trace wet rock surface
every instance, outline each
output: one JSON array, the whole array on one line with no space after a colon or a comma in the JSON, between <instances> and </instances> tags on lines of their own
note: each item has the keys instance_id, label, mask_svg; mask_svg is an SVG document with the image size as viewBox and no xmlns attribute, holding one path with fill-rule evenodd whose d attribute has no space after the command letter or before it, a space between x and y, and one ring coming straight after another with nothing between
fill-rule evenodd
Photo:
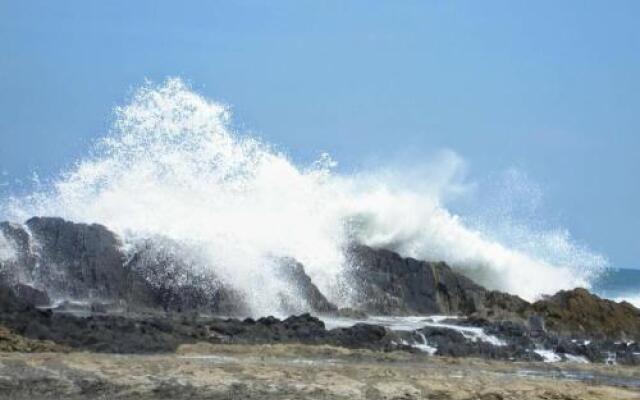
<instances>
[{"instance_id":1,"label":"wet rock surface","mask_svg":"<svg viewBox=\"0 0 640 400\"><path fill-rule=\"evenodd\" d=\"M32 301L33 305L43 305L44 297L104 303L121 303L133 310L149 308L175 312L196 311L225 315L248 315L248 308L240 291L222 281L205 265L178 244L165 238L138 241L133 248L125 249L117 236L102 225L74 223L59 218L35 217L21 225L4 222L0 224L0 230L16 247L17 258L0 264L0 283L15 287L17 292L25 299L38 291L44 295ZM291 286L292 293L281 293L283 307L293 313L308 311L319 312L332 312L337 310L315 286L301 264L292 259L282 258L280 271L276 271L279 279Z\"/></svg>"},{"instance_id":2,"label":"wet rock surface","mask_svg":"<svg viewBox=\"0 0 640 400\"><path fill-rule=\"evenodd\" d=\"M560 336L588 339L627 341L640 341L640 310L628 303L618 303L601 298L580 288L569 291L562 291L532 304L514 295L485 289L453 270L445 264L420 261L402 257L390 251L362 246L354 246L349 253L356 265L350 278L359 289L359 307L372 314L399 315L444 314L469 316L479 321L483 319L499 321L510 320L519 323L534 324L534 335L547 330Z\"/></svg>"},{"instance_id":3,"label":"wet rock surface","mask_svg":"<svg viewBox=\"0 0 640 400\"><path fill-rule=\"evenodd\" d=\"M453 324L446 327L427 326L413 331L398 331L371 323L359 323L343 328L327 329L323 321L308 314L280 319L273 317L237 319L203 316L193 313L168 313L160 312L143 314L95 312L79 316L76 310L57 311L38 309L16 297L10 288L0 288L0 325L27 340L47 341L65 348L105 353L161 353L174 352L180 345L199 342L218 344L260 344L293 343L338 346L387 352L397 350L420 353L422 344L430 346L436 355L456 357L479 357L489 359L520 361L542 361L543 357L535 351L542 347L561 355L577 356L593 362L613 361L619 364L640 365L640 346L636 343L625 343L606 341L578 342L548 334L541 336L533 336L529 327L509 321L494 321L458 319L446 322ZM491 335L491 341L465 334L464 328L472 328L485 335Z\"/></svg>"},{"instance_id":4,"label":"wet rock surface","mask_svg":"<svg viewBox=\"0 0 640 400\"><path fill-rule=\"evenodd\" d=\"M358 245L349 249L349 255L354 265L349 278L357 289L359 308L371 313L392 315L425 314L470 314L479 310L486 290L463 276L454 272L446 263L421 261L410 258L402 258L395 252Z\"/></svg>"},{"instance_id":5,"label":"wet rock surface","mask_svg":"<svg viewBox=\"0 0 640 400\"><path fill-rule=\"evenodd\" d=\"M296 311L290 304L298 299L304 299L310 311L321 313L333 313L337 311L337 307L328 300L312 281L306 273L303 265L292 258L279 259L280 269L278 272L279 277L289 283L294 289L294 299L283 296L283 308Z\"/></svg>"},{"instance_id":6,"label":"wet rock surface","mask_svg":"<svg viewBox=\"0 0 640 400\"><path fill-rule=\"evenodd\" d=\"M147 240L139 242L123 267L131 272L130 288L126 299L129 307L134 308L141 306L177 312L188 311L198 311L228 315L247 314L247 307L240 293L222 282L218 277L203 266L199 264L199 260L191 258L187 252L175 243L160 238L153 241Z\"/></svg>"},{"instance_id":7,"label":"wet rock surface","mask_svg":"<svg viewBox=\"0 0 640 400\"><path fill-rule=\"evenodd\" d=\"M32 218L24 225L0 223L0 232L14 244L16 256L0 265L0 323L14 333L33 340L47 340L72 348L102 352L143 353L172 351L181 344L202 341L213 343L291 343L326 344L386 351L398 349L417 352L421 343L434 349L435 354L462 357L471 356L495 359L532 361L544 359L539 350L550 351L560 358L577 357L596 362L616 362L633 365L640 365L640 311L629 304L601 299L583 289L561 292L532 304L512 295L487 290L440 262L428 262L402 257L390 251L355 244L347 252L355 267L345 276L357 290L356 307L340 310L328 300L296 260L283 258L274 274L293 289L281 295L282 309L297 315L287 318L234 319L218 318L211 315L248 315L248 309L241 292L223 282L175 243L158 239L139 242L125 252L117 236L101 225L76 224L57 218ZM455 327L419 327L411 332L398 332L369 323L327 330L322 322L304 311L366 321L366 314L401 315L450 314L468 317L447 322ZM499 341L479 340L459 333L464 327L477 329ZM46 309L41 309L62 294L68 297Z\"/></svg>"},{"instance_id":8,"label":"wet rock surface","mask_svg":"<svg viewBox=\"0 0 640 400\"><path fill-rule=\"evenodd\" d=\"M214 343L300 343L341 345L347 347L383 350L398 347L392 345L394 334L383 327L363 324L341 329L326 330L323 321L308 314L294 316L281 320L274 317L266 317L255 320L248 318L244 320L227 318L201 317L193 313L104 314L99 313L83 316L73 313L39 309L16 297L10 288L0 287L0 325L19 335L32 340L46 340L75 349L112 353L144 353L173 352L179 345L199 341Z\"/></svg>"},{"instance_id":9,"label":"wet rock surface","mask_svg":"<svg viewBox=\"0 0 640 400\"><path fill-rule=\"evenodd\" d=\"M73 223L59 218L32 218L24 224L31 234L31 249L37 249L33 256L38 258L37 268L32 273L33 280L56 294L63 293L76 298L98 297L111 298L126 298L130 279L129 271L123 268L124 256L120 250L121 244L118 238L104 226L95 224L90 225Z\"/></svg>"}]
</instances>

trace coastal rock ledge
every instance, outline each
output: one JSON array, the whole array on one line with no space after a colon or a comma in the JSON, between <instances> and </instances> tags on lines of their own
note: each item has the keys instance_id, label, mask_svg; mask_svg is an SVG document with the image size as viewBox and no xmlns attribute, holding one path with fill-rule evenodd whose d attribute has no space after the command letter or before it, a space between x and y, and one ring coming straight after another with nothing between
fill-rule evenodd
<instances>
[{"instance_id":1,"label":"coastal rock ledge","mask_svg":"<svg viewBox=\"0 0 640 400\"><path fill-rule=\"evenodd\" d=\"M598 361L604 348L619 352L633 363L640 336L640 310L629 304L602 299L584 289L564 291L532 303L510 294L488 290L462 275L443 262L431 262L405 258L391 251L354 244L346 251L353 267L343 276L356 292L353 309L340 310L319 290L300 263L293 259L281 259L277 277L296 289L280 295L282 308L292 314L311 313L317 315L366 319L366 315L446 315L466 317L450 323L481 328L501 338L508 346L499 350L481 345L470 345L454 333L430 328L403 335L373 324L359 324L346 328L327 330L321 321L309 315L281 320L271 318L236 320L218 319L216 315L248 315L241 289L225 283L212 272L192 273L192 261L152 241L145 241L125 252L120 238L103 225L74 223L58 218L35 217L22 224L0 223L0 233L15 251L11 256L0 259L0 325L31 339L52 341L60 345L108 352L169 351L182 343L203 340L222 342L262 343L283 342L321 343L383 350L416 348L402 344L425 340L439 344L436 354L455 355L476 355L509 359L537 359L533 349L544 343ZM207 321L198 321L193 312L209 316ZM299 309L300 298L307 308ZM125 333L129 339L116 341ZM590 347L583 343L596 340ZM177 328L184 323L190 328Z\"/></svg>"}]
</instances>

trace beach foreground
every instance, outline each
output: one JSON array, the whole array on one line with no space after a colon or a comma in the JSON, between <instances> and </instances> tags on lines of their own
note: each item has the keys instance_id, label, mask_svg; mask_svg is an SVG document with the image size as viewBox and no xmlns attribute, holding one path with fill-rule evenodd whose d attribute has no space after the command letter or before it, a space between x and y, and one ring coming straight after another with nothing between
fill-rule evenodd
<instances>
[{"instance_id":1,"label":"beach foreground","mask_svg":"<svg viewBox=\"0 0 640 400\"><path fill-rule=\"evenodd\" d=\"M383 353L326 346L288 345L224 345L197 344L181 346L175 354L155 355L122 355L87 353L7 353L0 355L0 398L7 399L342 399L579 399L640 399L640 370L636 368L597 365L522 363L498 362L475 359L452 359L399 352Z\"/></svg>"}]
</instances>

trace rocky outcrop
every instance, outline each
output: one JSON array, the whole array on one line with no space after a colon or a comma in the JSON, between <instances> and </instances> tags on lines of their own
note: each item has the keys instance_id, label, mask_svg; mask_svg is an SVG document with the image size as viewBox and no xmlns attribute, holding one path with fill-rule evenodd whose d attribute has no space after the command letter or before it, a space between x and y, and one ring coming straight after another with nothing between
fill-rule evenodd
<instances>
[{"instance_id":1,"label":"rocky outcrop","mask_svg":"<svg viewBox=\"0 0 640 400\"><path fill-rule=\"evenodd\" d=\"M13 285L13 289L18 298L19 298L34 306L47 306L51 304L51 300L45 291L37 289L30 285L18 282Z\"/></svg>"},{"instance_id":2,"label":"rocky outcrop","mask_svg":"<svg viewBox=\"0 0 640 400\"><path fill-rule=\"evenodd\" d=\"M49 298L59 298L69 300L80 300L89 304L123 303L129 308L146 307L175 311L205 309L212 312L223 313L243 312L242 297L230 288L224 286L213 276L194 268L182 259L175 257L162 246L155 248L151 242L143 242L128 258L118 237L102 225L74 223L58 218L45 218L37 217L27 221L24 226L7 223L0 224L0 228L5 237L12 241L16 250L16 257L2 265L2 283L12 287L19 296L34 305L43 306Z\"/></svg>"},{"instance_id":3,"label":"rocky outcrop","mask_svg":"<svg viewBox=\"0 0 640 400\"><path fill-rule=\"evenodd\" d=\"M579 288L569 291L563 291L539 301L530 306L530 311L543 316L548 329L559 334L585 338L604 338L623 341L632 340L640 341L640 310L625 302L619 303L598 297L584 289Z\"/></svg>"},{"instance_id":4,"label":"rocky outcrop","mask_svg":"<svg viewBox=\"0 0 640 400\"><path fill-rule=\"evenodd\" d=\"M59 218L32 218L25 223L33 238L32 248L37 247L34 255L38 260L37 268L32 275L35 281L56 295L64 294L74 298L99 298L116 299L125 298L130 290L131 274L123 267L124 259L119 239L103 225L76 224Z\"/></svg>"},{"instance_id":5,"label":"rocky outcrop","mask_svg":"<svg viewBox=\"0 0 640 400\"><path fill-rule=\"evenodd\" d=\"M0 231L15 248L15 259L0 262L0 283L14 287L16 293L34 305L43 306L52 298L83 301L89 310L95 305L109 308L109 303L123 305L128 309L159 308L165 311L198 311L226 315L248 315L249 311L240 291L219 279L209 266L194 259L188 250L165 238L139 241L125 252L118 237L104 226L95 224L72 223L59 218L35 217L23 224L0 223ZM323 313L334 312L337 308L329 302L313 283L301 264L291 259L280 259L281 268L273 272L292 289L280 295L283 309L293 313L308 311ZM75 309L79 304L66 302L63 306L71 305Z\"/></svg>"},{"instance_id":6,"label":"rocky outcrop","mask_svg":"<svg viewBox=\"0 0 640 400\"><path fill-rule=\"evenodd\" d=\"M486 291L483 298L482 305L473 315L477 317L502 320L507 319L511 319L526 318L530 313L530 303L515 295L497 291Z\"/></svg>"},{"instance_id":7,"label":"rocky outcrop","mask_svg":"<svg viewBox=\"0 0 640 400\"><path fill-rule=\"evenodd\" d=\"M435 327L426 327L417 331L422 334L422 340L425 340L428 344L436 349L434 354L443 356L456 357L478 357L490 359L515 360L522 361L541 361L544 359L532 350L533 346L531 342L523 342L520 336L513 337L514 340L500 346L485 341L475 340L470 340L461 333L455 330L451 329Z\"/></svg>"},{"instance_id":8,"label":"rocky outcrop","mask_svg":"<svg viewBox=\"0 0 640 400\"><path fill-rule=\"evenodd\" d=\"M7 222L0 222L0 238L8 248L4 251L10 251L11 256L6 258L0 258L0 282L10 283L14 284L18 282L31 281L35 270L37 261L33 254L31 247L32 240L28 232L20 225Z\"/></svg>"},{"instance_id":9,"label":"rocky outcrop","mask_svg":"<svg viewBox=\"0 0 640 400\"><path fill-rule=\"evenodd\" d=\"M31 305L41 306L58 297L86 302L64 302L61 307L68 311L78 311L78 307L84 307L86 312L109 312L116 305L127 310L146 308L175 312L201 311L213 314L232 315L248 315L248 309L241 292L217 278L210 267L193 258L191 252L167 240L158 239L141 241L125 253L117 236L103 226L71 223L58 218L31 218L24 226L0 222L0 232L15 249L14 256L0 260L0 283L12 288L14 294ZM542 337L549 333L565 337L640 341L640 311L629 304L601 299L583 289L562 292L532 304L514 295L486 290L441 262L428 262L402 257L393 252L355 244L347 252L353 266L343 277L356 295L354 308L339 310L331 304L306 273L302 264L293 259L283 258L278 260L280 267L274 270L274 277L292 289L281 293L282 310L294 314L308 311L364 319L363 313L395 315L423 314L455 314L469 316L476 321L510 321L523 324L535 335Z\"/></svg>"},{"instance_id":10,"label":"rocky outcrop","mask_svg":"<svg viewBox=\"0 0 640 400\"><path fill-rule=\"evenodd\" d=\"M294 289L293 296L297 299L304 299L311 311L319 313L336 313L337 307L328 300L312 281L306 273L302 264L291 258L283 258L279 260L280 269L277 273L279 278L287 282ZM283 305L283 309L293 309L286 303L295 300L282 296Z\"/></svg>"},{"instance_id":11,"label":"rocky outcrop","mask_svg":"<svg viewBox=\"0 0 640 400\"><path fill-rule=\"evenodd\" d=\"M357 292L357 300L358 307L370 313L393 314L470 314L482 310L486 290L469 279L455 272L446 263L421 261L410 258L403 258L396 253L382 249L376 249L358 244L348 251L354 267L349 273L348 278Z\"/></svg>"},{"instance_id":12,"label":"rocky outcrop","mask_svg":"<svg viewBox=\"0 0 640 400\"><path fill-rule=\"evenodd\" d=\"M128 300L129 304L141 304L151 308L159 307L166 311L198 311L215 313L227 315L247 314L247 307L240 293L222 282L204 265L189 257L179 245L165 239L157 239L156 241L146 240L138 243L130 258L125 264L125 268L131 271L135 278L134 283L136 287L131 293Z\"/></svg>"},{"instance_id":13,"label":"rocky outcrop","mask_svg":"<svg viewBox=\"0 0 640 400\"><path fill-rule=\"evenodd\" d=\"M96 313L85 315L36 308L16 296L12 289L0 286L0 341L7 336L6 351L65 351L71 349L113 353L145 353L174 352L180 345L201 342L229 344L299 343L306 344L324 344L381 351L400 350L416 352L429 348L437 355L457 357L475 357L508 360L540 361L544 358L535 350L542 347L556 353L559 358L582 357L594 362L613 360L621 364L640 365L639 344L605 341L575 341L545 333L534 338L531 327L509 321L491 321L479 319L458 319L446 321L447 326L426 326L415 331L393 331L383 326L361 323L347 327L328 330L320 319L307 314L281 319L270 317L243 320L206 317L193 313L165 313L160 311L148 313ZM504 344L480 340L462 333L453 326L460 325L464 328L482 329L486 335L492 335Z\"/></svg>"},{"instance_id":14,"label":"rocky outcrop","mask_svg":"<svg viewBox=\"0 0 640 400\"><path fill-rule=\"evenodd\" d=\"M272 317L266 317L255 320L249 318L244 320L201 317L193 313L178 314L172 313L124 314L97 314L84 317L72 314L38 309L18 298L10 288L0 286L0 325L20 336L30 340L51 341L63 347L100 352L121 353L140 353L173 352L180 344L200 342L221 343L288 343L331 344L349 347L381 350L392 347L393 334L383 327L368 325L362 325L328 331L322 321L308 314L290 317L283 320Z\"/></svg>"},{"instance_id":15,"label":"rocky outcrop","mask_svg":"<svg viewBox=\"0 0 640 400\"><path fill-rule=\"evenodd\" d=\"M459 314L487 320L500 321L510 320L527 325L539 333L546 330L556 335L578 338L591 338L640 341L640 310L628 303L618 303L600 298L584 289L563 291L532 304L514 295L485 289L450 268L447 264L440 262L428 262L402 257L390 251L358 245L352 247L349 253L354 265L348 276L357 293L358 308L373 314Z\"/></svg>"}]
</instances>

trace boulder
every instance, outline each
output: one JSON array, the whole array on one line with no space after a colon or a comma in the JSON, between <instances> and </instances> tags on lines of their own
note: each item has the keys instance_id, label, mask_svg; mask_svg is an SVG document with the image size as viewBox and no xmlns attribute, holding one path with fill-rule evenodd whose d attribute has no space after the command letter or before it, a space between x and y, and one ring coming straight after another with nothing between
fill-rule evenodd
<instances>
[{"instance_id":1,"label":"boulder","mask_svg":"<svg viewBox=\"0 0 640 400\"><path fill-rule=\"evenodd\" d=\"M552 296L547 297L531 305L530 310L544 317L546 329L558 334L580 338L595 338L626 341L631 340L640 340L640 310L629 303L623 302L619 303L599 297L581 288L559 292Z\"/></svg>"},{"instance_id":2,"label":"boulder","mask_svg":"<svg viewBox=\"0 0 640 400\"><path fill-rule=\"evenodd\" d=\"M201 263L189 255L187 251L177 243L166 239L158 238L139 242L133 251L132 255L125 265L125 269L131 271L135 277L133 283L136 289L132 291L129 301L134 304L142 304L151 307L159 307L166 311L201 311L217 314L234 315L247 313L247 307L240 293L222 282L211 270L208 266Z\"/></svg>"},{"instance_id":3,"label":"boulder","mask_svg":"<svg viewBox=\"0 0 640 400\"><path fill-rule=\"evenodd\" d=\"M351 327L334 329L329 332L329 343L346 347L353 348L387 349L393 346L392 342L395 337L392 332L384 327L370 324L358 323Z\"/></svg>"},{"instance_id":4,"label":"boulder","mask_svg":"<svg viewBox=\"0 0 640 400\"><path fill-rule=\"evenodd\" d=\"M33 253L31 248L32 242L30 235L22 225L6 222L0 222L0 239L3 239L6 245L10 247L13 256L4 260L0 258L0 284L12 285L24 281L32 281L36 270L37 260Z\"/></svg>"},{"instance_id":5,"label":"boulder","mask_svg":"<svg viewBox=\"0 0 640 400\"><path fill-rule=\"evenodd\" d=\"M543 359L533 351L532 343L518 341L508 341L506 345L500 346L490 343L478 340L472 340L466 337L461 333L453 329L441 327L426 327L419 330L427 344L437 349L435 354L444 356L457 357L479 357L491 359L513 360L524 361L540 361Z\"/></svg>"},{"instance_id":6,"label":"boulder","mask_svg":"<svg viewBox=\"0 0 640 400\"><path fill-rule=\"evenodd\" d=\"M131 277L127 270L123 268L124 258L119 239L104 226L95 224L90 225L72 223L59 218L45 218L36 217L25 222L37 246L38 267L35 273L34 279L53 293L76 298L125 298L129 290Z\"/></svg>"},{"instance_id":7,"label":"boulder","mask_svg":"<svg viewBox=\"0 0 640 400\"><path fill-rule=\"evenodd\" d=\"M0 232L15 244L17 256L15 260L2 266L1 282L14 285L24 282L36 282L39 287L46 287L50 296L63 299L113 303L124 301L131 307L161 308L166 311L184 311L193 310L228 315L247 315L249 311L241 292L220 280L210 267L193 256L189 250L168 239L158 237L140 241L125 253L118 237L104 226L96 224L71 223L60 218L36 217L28 220L24 226L5 222L0 225ZM290 258L282 258L280 262L280 269L274 272L278 277L291 286L292 290L281 295L283 309L295 313L307 311L329 313L337 310L313 283L301 264Z\"/></svg>"},{"instance_id":8,"label":"boulder","mask_svg":"<svg viewBox=\"0 0 640 400\"><path fill-rule=\"evenodd\" d=\"M506 319L521 319L530 309L530 303L515 295L497 291L487 291L484 296L482 303L482 307L477 310L474 314L474 316L485 318L501 320Z\"/></svg>"},{"instance_id":9,"label":"boulder","mask_svg":"<svg viewBox=\"0 0 640 400\"><path fill-rule=\"evenodd\" d=\"M152 241L144 241L130 254L124 252L120 239L103 225L74 223L59 218L35 217L28 220L24 226L6 222L0 223L0 232L15 244L16 258L2 265L0 283L16 287L16 294L37 305L45 305L45 297L33 298L36 293L25 282L36 282L39 287L46 287L48 296L70 300L78 300L93 304L127 304L131 307L161 308L168 311L200 310L224 314L246 314L246 307L239 293L226 285L203 268L195 268L188 258L182 258L171 252L165 242L156 247Z\"/></svg>"},{"instance_id":10,"label":"boulder","mask_svg":"<svg viewBox=\"0 0 640 400\"><path fill-rule=\"evenodd\" d=\"M30 285L22 283L17 283L13 288L17 296L21 299L34 306L48 306L51 302L49 297L45 291L36 288Z\"/></svg>"},{"instance_id":11,"label":"boulder","mask_svg":"<svg viewBox=\"0 0 640 400\"><path fill-rule=\"evenodd\" d=\"M10 289L21 306L47 305L49 298L65 298L95 305L93 311L107 311L116 306L160 308L165 311L203 311L215 314L234 315L247 314L248 309L240 292L219 279L208 266L193 258L190 251L181 252L177 244L153 240L143 241L125 253L118 237L104 226L72 223L59 218L36 218L30 219L25 225L0 222L0 232L15 254L1 260L0 283ZM415 314L459 314L496 323L511 321L517 325L485 326L499 333L509 329L508 335L515 337L520 326L527 328L527 337L545 339L550 335L618 341L640 340L640 310L627 303L618 303L597 297L584 289L564 291L531 304L516 296L485 289L441 262L428 262L402 257L394 252L354 244L346 252L354 267L345 273L344 279L355 292L353 308L338 310L315 285L300 263L284 257L274 275L294 289L282 294L283 308L292 313L307 311L330 313L362 319L368 314L406 315ZM349 332L356 334L361 327Z\"/></svg>"},{"instance_id":12,"label":"boulder","mask_svg":"<svg viewBox=\"0 0 640 400\"><path fill-rule=\"evenodd\" d=\"M347 277L357 291L356 299L357 307L369 313L382 314L470 314L482 309L486 290L462 275L455 272L445 263L420 261L412 258L404 258L393 252L361 245L351 246L348 254L353 266Z\"/></svg>"},{"instance_id":13,"label":"boulder","mask_svg":"<svg viewBox=\"0 0 640 400\"><path fill-rule=\"evenodd\" d=\"M329 301L321 292L306 273L302 264L291 258L282 258L279 263L279 271L277 271L278 277L288 283L293 289L293 295L296 299L306 302L311 311L319 313L332 313L337 311L337 307ZM287 306L287 302L292 300L283 295L282 299L285 304L283 304L283 309L292 308Z\"/></svg>"}]
</instances>

